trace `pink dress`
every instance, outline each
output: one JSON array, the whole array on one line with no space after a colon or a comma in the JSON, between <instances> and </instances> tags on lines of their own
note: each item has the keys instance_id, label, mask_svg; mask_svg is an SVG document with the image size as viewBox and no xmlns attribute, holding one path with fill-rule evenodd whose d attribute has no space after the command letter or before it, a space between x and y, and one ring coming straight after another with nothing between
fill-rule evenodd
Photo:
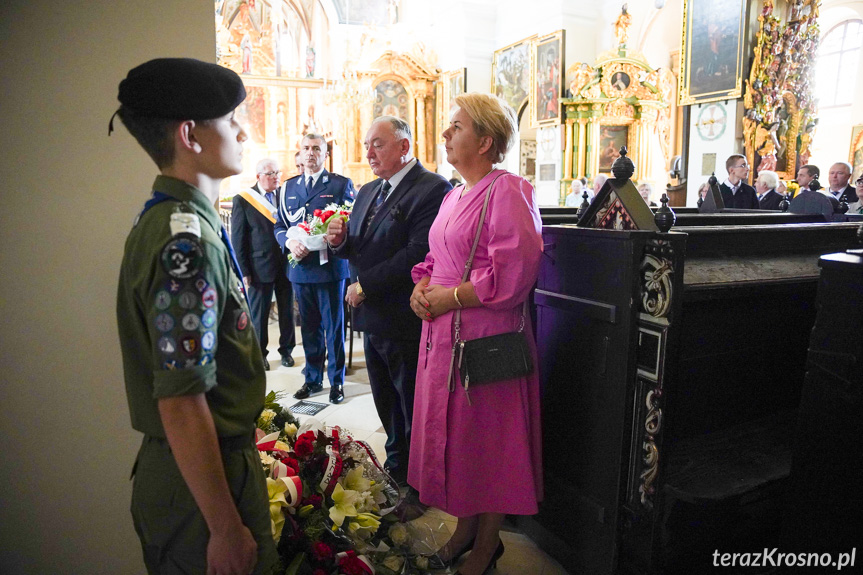
<instances>
[{"instance_id":1,"label":"pink dress","mask_svg":"<svg viewBox=\"0 0 863 575\"><path fill-rule=\"evenodd\" d=\"M458 383L452 393L448 390L447 379L453 340L454 311L423 324L415 397L408 482L419 491L421 501L460 518L487 512L527 515L536 513L542 496L542 468L539 384L537 372L528 377L470 387L470 406L464 389ZM452 288L459 284L472 244L488 186L498 174L504 174L495 182L470 277L482 307L462 310L461 338L470 339L517 330L523 305L538 276L542 248L541 222L532 185L522 178L497 169L484 178L461 199L461 185L447 195L429 232L430 251L424 262L416 265L411 273L415 282L430 274L430 283ZM528 314L525 330L537 366L535 346Z\"/></svg>"}]
</instances>

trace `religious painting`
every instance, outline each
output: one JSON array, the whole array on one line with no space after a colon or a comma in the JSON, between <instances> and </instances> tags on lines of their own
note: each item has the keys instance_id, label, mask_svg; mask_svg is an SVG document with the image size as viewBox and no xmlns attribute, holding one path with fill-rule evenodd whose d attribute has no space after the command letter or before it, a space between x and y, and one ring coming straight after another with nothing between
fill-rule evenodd
<instances>
[{"instance_id":1,"label":"religious painting","mask_svg":"<svg viewBox=\"0 0 863 575\"><path fill-rule=\"evenodd\" d=\"M441 90L439 96L441 98L440 119L440 130L442 132L448 128L451 114L456 105L455 102L457 96L466 92L466 68L463 68L453 71L441 73Z\"/></svg>"},{"instance_id":2,"label":"religious painting","mask_svg":"<svg viewBox=\"0 0 863 575\"><path fill-rule=\"evenodd\" d=\"M559 124L561 119L560 102L563 80L563 69L564 31L561 30L535 41L534 71L533 69L535 97L533 126L541 126Z\"/></svg>"},{"instance_id":3,"label":"religious painting","mask_svg":"<svg viewBox=\"0 0 863 575\"><path fill-rule=\"evenodd\" d=\"M610 172L613 163L620 155L620 148L624 146L628 146L628 141L629 125L604 125L600 127L599 136L599 172Z\"/></svg>"},{"instance_id":4,"label":"religious painting","mask_svg":"<svg viewBox=\"0 0 863 575\"><path fill-rule=\"evenodd\" d=\"M375 99L373 108L374 118L386 115L393 116L404 120L410 122L410 116L409 109L410 99L404 86L398 82L393 80L382 80L375 88Z\"/></svg>"},{"instance_id":5,"label":"religious painting","mask_svg":"<svg viewBox=\"0 0 863 575\"><path fill-rule=\"evenodd\" d=\"M739 98L742 94L742 82L744 61L743 52L745 39L746 9L746 0L684 0L684 33L681 54L681 67L679 104L684 105Z\"/></svg>"},{"instance_id":6,"label":"religious painting","mask_svg":"<svg viewBox=\"0 0 863 575\"><path fill-rule=\"evenodd\" d=\"M530 37L494 52L492 71L492 82L491 89L492 93L500 97L505 101L518 113L529 99L531 64L531 44L534 37Z\"/></svg>"},{"instance_id":7,"label":"religious painting","mask_svg":"<svg viewBox=\"0 0 863 575\"><path fill-rule=\"evenodd\" d=\"M852 128L851 147L849 157L849 162L852 166L852 183L863 174L863 124L860 125L857 125Z\"/></svg>"},{"instance_id":8,"label":"religious painting","mask_svg":"<svg viewBox=\"0 0 863 575\"><path fill-rule=\"evenodd\" d=\"M267 141L266 122L266 98L267 92L264 87L252 86L246 86L247 95L246 99L237 107L236 112L237 121L245 128L251 141L259 144L263 144Z\"/></svg>"}]
</instances>

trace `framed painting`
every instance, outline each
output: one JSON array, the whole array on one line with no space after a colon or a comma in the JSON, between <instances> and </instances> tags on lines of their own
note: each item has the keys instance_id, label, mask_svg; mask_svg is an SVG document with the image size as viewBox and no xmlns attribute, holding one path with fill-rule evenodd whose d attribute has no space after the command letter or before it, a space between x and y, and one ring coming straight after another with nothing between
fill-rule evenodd
<instances>
[{"instance_id":1,"label":"framed painting","mask_svg":"<svg viewBox=\"0 0 863 575\"><path fill-rule=\"evenodd\" d=\"M561 112L560 99L563 87L563 63L565 31L560 30L552 34L538 39L534 42L533 74L534 87L533 126L542 126L559 124L561 119Z\"/></svg>"},{"instance_id":2,"label":"framed painting","mask_svg":"<svg viewBox=\"0 0 863 575\"><path fill-rule=\"evenodd\" d=\"M453 71L441 73L441 89L439 95L441 103L440 116L440 129L441 133L449 127L450 115L455 105L455 100L457 96L466 92L466 68L463 68Z\"/></svg>"},{"instance_id":3,"label":"framed painting","mask_svg":"<svg viewBox=\"0 0 863 575\"><path fill-rule=\"evenodd\" d=\"M599 131L599 164L598 168L600 173L610 173L613 162L620 156L619 151L622 146L627 146L628 150L633 148L628 144L629 125L601 125Z\"/></svg>"},{"instance_id":4,"label":"framed painting","mask_svg":"<svg viewBox=\"0 0 863 575\"><path fill-rule=\"evenodd\" d=\"M742 94L746 16L746 0L684 0L684 31L682 40L679 105L687 105L739 98Z\"/></svg>"},{"instance_id":5,"label":"framed painting","mask_svg":"<svg viewBox=\"0 0 863 575\"><path fill-rule=\"evenodd\" d=\"M849 162L852 167L852 183L863 174L863 124L853 126L852 130L851 145L849 156Z\"/></svg>"},{"instance_id":6,"label":"framed painting","mask_svg":"<svg viewBox=\"0 0 863 575\"><path fill-rule=\"evenodd\" d=\"M519 114L522 109L529 99L530 82L531 76L532 42L535 36L531 36L494 52L492 75L491 92L504 100Z\"/></svg>"}]
</instances>

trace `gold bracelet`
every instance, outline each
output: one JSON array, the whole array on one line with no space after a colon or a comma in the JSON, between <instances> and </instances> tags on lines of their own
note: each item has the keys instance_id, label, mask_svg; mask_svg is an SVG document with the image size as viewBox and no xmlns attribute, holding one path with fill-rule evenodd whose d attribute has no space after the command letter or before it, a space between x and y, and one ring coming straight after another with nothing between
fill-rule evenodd
<instances>
[{"instance_id":1,"label":"gold bracelet","mask_svg":"<svg viewBox=\"0 0 863 575\"><path fill-rule=\"evenodd\" d=\"M453 293L455 301L459 308L463 308L463 306L460 301L458 297L458 287L454 287L454 293Z\"/></svg>"}]
</instances>

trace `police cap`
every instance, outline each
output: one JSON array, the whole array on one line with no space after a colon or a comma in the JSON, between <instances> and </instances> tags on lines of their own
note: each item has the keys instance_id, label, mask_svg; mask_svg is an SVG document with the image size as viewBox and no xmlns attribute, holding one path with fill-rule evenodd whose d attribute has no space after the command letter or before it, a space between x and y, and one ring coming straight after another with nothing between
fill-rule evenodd
<instances>
[{"instance_id":1,"label":"police cap","mask_svg":"<svg viewBox=\"0 0 863 575\"><path fill-rule=\"evenodd\" d=\"M224 116L236 108L247 97L241 78L231 70L218 65L189 58L160 58L149 61L130 70L119 86L118 99L123 106L141 115L177 120L205 120Z\"/></svg>"}]
</instances>

